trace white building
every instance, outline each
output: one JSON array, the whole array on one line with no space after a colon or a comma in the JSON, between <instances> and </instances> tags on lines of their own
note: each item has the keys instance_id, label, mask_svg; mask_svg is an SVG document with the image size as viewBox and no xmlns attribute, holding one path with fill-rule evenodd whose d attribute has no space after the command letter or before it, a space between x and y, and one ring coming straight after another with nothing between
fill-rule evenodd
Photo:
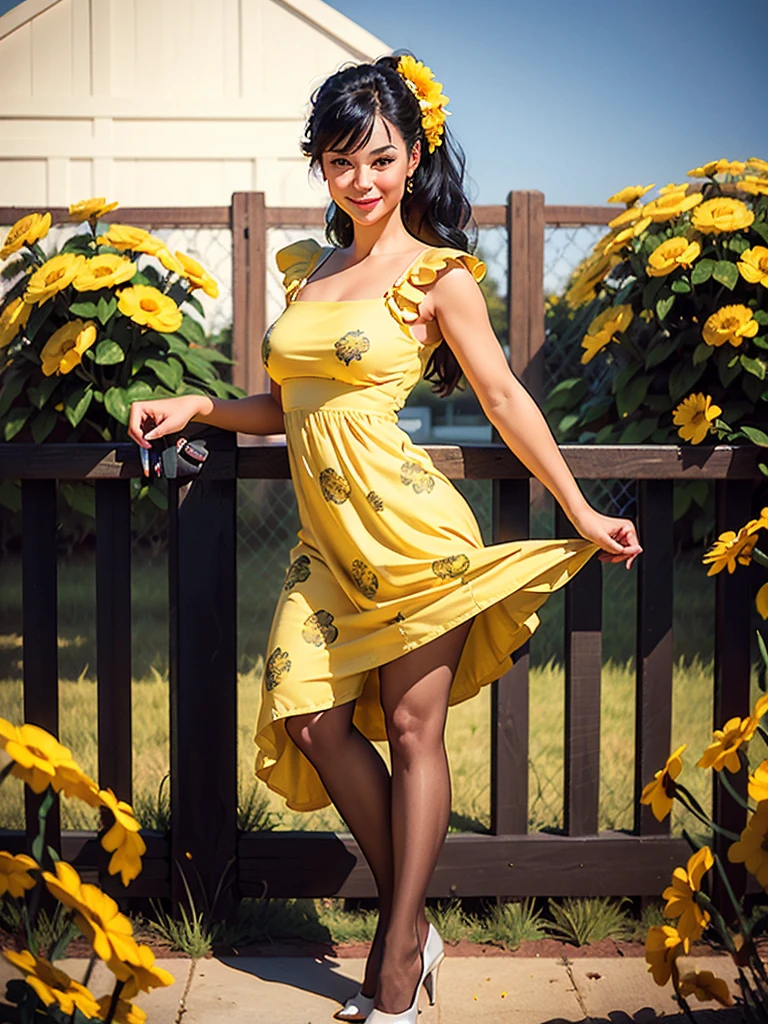
<instances>
[{"instance_id":1,"label":"white building","mask_svg":"<svg viewBox=\"0 0 768 1024\"><path fill-rule=\"evenodd\" d=\"M390 47L320 0L26 0L0 18L0 206L62 206L96 194L120 201L121 206L228 206L233 191L264 191L268 205L323 205L326 191L307 182L307 163L298 150L310 90L346 61L366 61L392 51Z\"/></svg>"}]
</instances>

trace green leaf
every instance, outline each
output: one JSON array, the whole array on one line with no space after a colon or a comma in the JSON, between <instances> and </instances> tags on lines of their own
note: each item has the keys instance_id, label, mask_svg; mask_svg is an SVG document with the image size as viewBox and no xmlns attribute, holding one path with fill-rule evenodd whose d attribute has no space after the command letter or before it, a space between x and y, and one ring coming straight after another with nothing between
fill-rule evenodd
<instances>
[{"instance_id":1,"label":"green leaf","mask_svg":"<svg viewBox=\"0 0 768 1024\"><path fill-rule=\"evenodd\" d=\"M699 259L694 266L691 275L691 281L693 285L698 285L707 281L712 275L716 261L711 259Z\"/></svg>"},{"instance_id":2,"label":"green leaf","mask_svg":"<svg viewBox=\"0 0 768 1024\"><path fill-rule=\"evenodd\" d=\"M150 499L156 507L163 511L167 511L168 505L167 494L158 486L152 483L148 490L148 495Z\"/></svg>"},{"instance_id":3,"label":"green leaf","mask_svg":"<svg viewBox=\"0 0 768 1024\"><path fill-rule=\"evenodd\" d=\"M645 364L646 369L659 365L661 363L677 349L680 343L680 336L674 333L672 336L663 340L651 348L646 355Z\"/></svg>"},{"instance_id":4,"label":"green leaf","mask_svg":"<svg viewBox=\"0 0 768 1024\"><path fill-rule=\"evenodd\" d=\"M725 286L732 291L739 278L739 273L736 264L730 261L718 261L715 265L712 274L713 278Z\"/></svg>"},{"instance_id":5,"label":"green leaf","mask_svg":"<svg viewBox=\"0 0 768 1024\"><path fill-rule=\"evenodd\" d=\"M134 380L124 391L126 399L129 404L135 401L142 401L154 397L153 388L152 384L145 380Z\"/></svg>"},{"instance_id":6,"label":"green leaf","mask_svg":"<svg viewBox=\"0 0 768 1024\"><path fill-rule=\"evenodd\" d=\"M671 290L676 293L683 294L689 293L691 290L691 286L686 278L680 278L673 281L671 285Z\"/></svg>"},{"instance_id":7,"label":"green leaf","mask_svg":"<svg viewBox=\"0 0 768 1024\"><path fill-rule=\"evenodd\" d=\"M731 361L731 355L730 346L726 346L718 350L716 357L719 377L723 386L727 388L739 375L741 371L741 367L738 358ZM729 349L726 352L725 348Z\"/></svg>"},{"instance_id":8,"label":"green leaf","mask_svg":"<svg viewBox=\"0 0 768 1024\"><path fill-rule=\"evenodd\" d=\"M579 423L580 417L578 413L568 412L563 416L558 425L558 430L563 433L565 433Z\"/></svg>"},{"instance_id":9,"label":"green leaf","mask_svg":"<svg viewBox=\"0 0 768 1024\"><path fill-rule=\"evenodd\" d=\"M57 419L57 413L51 408L44 408L35 418L32 422L31 427L31 431L33 439L36 443L41 443L49 435L56 425Z\"/></svg>"},{"instance_id":10,"label":"green leaf","mask_svg":"<svg viewBox=\"0 0 768 1024\"><path fill-rule=\"evenodd\" d=\"M10 410L5 419L3 430L3 436L6 441L10 441L23 427L33 410L30 407L24 408L17 407Z\"/></svg>"},{"instance_id":11,"label":"green leaf","mask_svg":"<svg viewBox=\"0 0 768 1024\"><path fill-rule=\"evenodd\" d=\"M18 481L3 478L0 482L0 504L16 513L21 511L21 489Z\"/></svg>"},{"instance_id":12,"label":"green leaf","mask_svg":"<svg viewBox=\"0 0 768 1024\"><path fill-rule=\"evenodd\" d=\"M688 393L701 376L705 368L706 363L693 364L685 362L677 363L670 373L668 385L670 396L675 403Z\"/></svg>"},{"instance_id":13,"label":"green leaf","mask_svg":"<svg viewBox=\"0 0 768 1024\"><path fill-rule=\"evenodd\" d=\"M666 283L662 277L652 279L644 288L642 295L642 304L645 309L651 309L653 306L659 293Z\"/></svg>"},{"instance_id":14,"label":"green leaf","mask_svg":"<svg viewBox=\"0 0 768 1024\"><path fill-rule=\"evenodd\" d=\"M183 369L181 364L175 359L170 359L166 361L149 357L145 362L146 367L153 370L160 382L173 391L181 384L183 376Z\"/></svg>"},{"instance_id":15,"label":"green leaf","mask_svg":"<svg viewBox=\"0 0 768 1024\"><path fill-rule=\"evenodd\" d=\"M113 295L108 301L103 295L98 302L96 315L101 324L104 326L117 309L117 298Z\"/></svg>"},{"instance_id":16,"label":"green leaf","mask_svg":"<svg viewBox=\"0 0 768 1024\"><path fill-rule=\"evenodd\" d=\"M96 346L95 353L95 362L100 365L113 365L123 362L125 358L125 353L118 343L110 339L105 339Z\"/></svg>"},{"instance_id":17,"label":"green leaf","mask_svg":"<svg viewBox=\"0 0 768 1024\"><path fill-rule=\"evenodd\" d=\"M83 483L61 483L60 487L65 498L70 507L95 520L96 509L95 508L95 489L90 485Z\"/></svg>"},{"instance_id":18,"label":"green leaf","mask_svg":"<svg viewBox=\"0 0 768 1024\"><path fill-rule=\"evenodd\" d=\"M200 301L191 292L183 301L190 304L199 314L201 317L205 318L205 311Z\"/></svg>"},{"instance_id":19,"label":"green leaf","mask_svg":"<svg viewBox=\"0 0 768 1024\"><path fill-rule=\"evenodd\" d=\"M766 374L766 365L761 359L753 359L741 353L739 360L744 369L749 373L764 381Z\"/></svg>"},{"instance_id":20,"label":"green leaf","mask_svg":"<svg viewBox=\"0 0 768 1024\"><path fill-rule=\"evenodd\" d=\"M181 326L176 333L189 342L201 345L205 343L205 334L202 325L196 320L184 313Z\"/></svg>"},{"instance_id":21,"label":"green leaf","mask_svg":"<svg viewBox=\"0 0 768 1024\"><path fill-rule=\"evenodd\" d=\"M70 304L69 310L75 317L84 317L90 319L95 319L98 314L98 305L92 301L81 301Z\"/></svg>"},{"instance_id":22,"label":"green leaf","mask_svg":"<svg viewBox=\"0 0 768 1024\"><path fill-rule=\"evenodd\" d=\"M45 377L39 385L31 387L27 389L27 396L37 410L42 409L58 385L60 378L54 374L49 377Z\"/></svg>"},{"instance_id":23,"label":"green leaf","mask_svg":"<svg viewBox=\"0 0 768 1024\"><path fill-rule=\"evenodd\" d=\"M614 394L618 394L638 372L642 367L641 363L635 362L627 365L618 373L613 382L612 390Z\"/></svg>"},{"instance_id":24,"label":"green leaf","mask_svg":"<svg viewBox=\"0 0 768 1024\"><path fill-rule=\"evenodd\" d=\"M768 311L761 309L757 309L753 311L753 317L759 324L763 326L768 325Z\"/></svg>"},{"instance_id":25,"label":"green leaf","mask_svg":"<svg viewBox=\"0 0 768 1024\"><path fill-rule=\"evenodd\" d=\"M768 225L763 221L754 221L750 228L750 230L758 234L765 244L768 245Z\"/></svg>"},{"instance_id":26,"label":"green leaf","mask_svg":"<svg viewBox=\"0 0 768 1024\"><path fill-rule=\"evenodd\" d=\"M5 374L2 387L0 390L0 418L4 417L10 408L13 401L21 392L24 386L25 378L23 374L17 373L13 375Z\"/></svg>"},{"instance_id":27,"label":"green leaf","mask_svg":"<svg viewBox=\"0 0 768 1024\"><path fill-rule=\"evenodd\" d=\"M46 849L51 859L54 863L61 860L61 858L57 851L54 847L50 845L46 845Z\"/></svg>"},{"instance_id":28,"label":"green leaf","mask_svg":"<svg viewBox=\"0 0 768 1024\"><path fill-rule=\"evenodd\" d=\"M92 256L94 252L91 242L91 234L80 233L70 237L62 246L59 251L59 254L70 253L79 253L88 256Z\"/></svg>"},{"instance_id":29,"label":"green leaf","mask_svg":"<svg viewBox=\"0 0 768 1024\"><path fill-rule=\"evenodd\" d=\"M118 387L113 387L104 393L104 404L107 412L121 423L127 426L129 419L129 408L124 391Z\"/></svg>"},{"instance_id":30,"label":"green leaf","mask_svg":"<svg viewBox=\"0 0 768 1024\"><path fill-rule=\"evenodd\" d=\"M692 360L695 365L705 361L713 355L714 351L713 347L704 342L700 342L695 348L692 355Z\"/></svg>"},{"instance_id":31,"label":"green leaf","mask_svg":"<svg viewBox=\"0 0 768 1024\"><path fill-rule=\"evenodd\" d=\"M195 354L198 355L212 363L217 363L233 365L235 361L216 348L204 346L194 350Z\"/></svg>"},{"instance_id":32,"label":"green leaf","mask_svg":"<svg viewBox=\"0 0 768 1024\"><path fill-rule=\"evenodd\" d=\"M64 412L67 419L73 427L77 427L85 415L95 394L89 384L75 390L69 393L64 401Z\"/></svg>"},{"instance_id":33,"label":"green leaf","mask_svg":"<svg viewBox=\"0 0 768 1024\"><path fill-rule=\"evenodd\" d=\"M616 396L616 407L620 418L633 413L642 403L652 379L652 375L646 374L640 374L632 379Z\"/></svg>"},{"instance_id":34,"label":"green leaf","mask_svg":"<svg viewBox=\"0 0 768 1024\"><path fill-rule=\"evenodd\" d=\"M210 383L217 379L217 374L209 362L201 357L196 352L188 351L180 353L180 357L191 375L198 378L203 381Z\"/></svg>"},{"instance_id":35,"label":"green leaf","mask_svg":"<svg viewBox=\"0 0 768 1024\"><path fill-rule=\"evenodd\" d=\"M25 328L25 332L27 337L30 341L34 340L39 330L46 322L54 311L54 301L50 299L47 301L35 306L30 315Z\"/></svg>"},{"instance_id":36,"label":"green leaf","mask_svg":"<svg viewBox=\"0 0 768 1024\"><path fill-rule=\"evenodd\" d=\"M746 426L742 426L741 429L742 433L754 444L763 447L768 447L768 434L754 427Z\"/></svg>"},{"instance_id":37,"label":"green leaf","mask_svg":"<svg viewBox=\"0 0 768 1024\"><path fill-rule=\"evenodd\" d=\"M744 251L750 247L749 241L742 235L736 235L726 241L724 246L740 256Z\"/></svg>"},{"instance_id":38,"label":"green leaf","mask_svg":"<svg viewBox=\"0 0 768 1024\"><path fill-rule=\"evenodd\" d=\"M626 444L641 444L647 442L658 426L658 417L651 417L653 418L634 421L628 425L619 438L619 443Z\"/></svg>"},{"instance_id":39,"label":"green leaf","mask_svg":"<svg viewBox=\"0 0 768 1024\"><path fill-rule=\"evenodd\" d=\"M768 349L768 338L761 336L756 336L751 339L753 344L760 348L764 349Z\"/></svg>"},{"instance_id":40,"label":"green leaf","mask_svg":"<svg viewBox=\"0 0 768 1024\"><path fill-rule=\"evenodd\" d=\"M666 297L658 299L656 303L656 315L660 321L664 320L673 307L675 300L675 295L670 295Z\"/></svg>"}]
</instances>

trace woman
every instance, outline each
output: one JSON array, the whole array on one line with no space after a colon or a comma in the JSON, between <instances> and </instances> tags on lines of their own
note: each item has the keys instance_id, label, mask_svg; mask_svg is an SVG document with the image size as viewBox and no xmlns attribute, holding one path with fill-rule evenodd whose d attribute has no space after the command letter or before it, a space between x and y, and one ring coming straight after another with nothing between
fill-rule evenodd
<instances>
[{"instance_id":1,"label":"woman","mask_svg":"<svg viewBox=\"0 0 768 1024\"><path fill-rule=\"evenodd\" d=\"M446 98L428 68L410 56L386 56L371 64L348 67L329 77L315 94L302 149L327 183L330 196L326 249L309 240L283 248L277 257L287 291L287 308L265 337L261 355L272 382L271 393L227 401L198 395L132 404L129 433L141 446L193 420L251 434L285 433L301 526L271 626L257 732L256 774L296 809L309 810L335 803L367 860L378 888L380 913L361 988L336 1015L337 1019L413 1023L422 982L433 1002L443 942L423 914L426 891L447 830L452 792L443 738L447 709L505 673L515 651L538 626L537 608L597 552L602 561L632 563L641 550L632 521L604 516L589 506L570 473L537 406L510 370L492 329L478 283L486 268L468 252L471 210L463 189L464 158L445 130ZM463 373L505 442L559 502L581 537L566 540L513 542L484 546L476 520L462 495L397 424L397 412L418 380L426 375L446 397ZM370 740L387 738L391 749L392 776Z\"/></svg>"}]
</instances>

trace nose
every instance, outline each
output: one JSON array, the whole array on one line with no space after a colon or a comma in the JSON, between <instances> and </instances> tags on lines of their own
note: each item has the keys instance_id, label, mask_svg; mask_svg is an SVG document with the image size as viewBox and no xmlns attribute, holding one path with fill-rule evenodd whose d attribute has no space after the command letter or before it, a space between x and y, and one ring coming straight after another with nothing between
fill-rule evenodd
<instances>
[{"instance_id":1,"label":"nose","mask_svg":"<svg viewBox=\"0 0 768 1024\"><path fill-rule=\"evenodd\" d=\"M361 191L367 191L371 188L370 173L370 169L365 166L361 166L356 171L354 179L354 184L357 189Z\"/></svg>"}]
</instances>

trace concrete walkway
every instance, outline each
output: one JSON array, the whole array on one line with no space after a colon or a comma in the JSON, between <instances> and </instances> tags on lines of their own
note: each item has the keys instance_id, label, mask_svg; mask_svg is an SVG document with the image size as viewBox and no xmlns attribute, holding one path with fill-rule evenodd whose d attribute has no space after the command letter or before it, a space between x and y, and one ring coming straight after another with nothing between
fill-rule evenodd
<instances>
[{"instance_id":1,"label":"concrete walkway","mask_svg":"<svg viewBox=\"0 0 768 1024\"><path fill-rule=\"evenodd\" d=\"M447 957L440 968L437 1005L431 1008L422 988L420 1024L470 1024L475 1021L493 1024L560 1024L593 1021L608 1024L649 1024L660 1016L679 1022L686 1020L673 1000L671 984L661 989L653 982L643 958L530 959L506 957ZM134 1001L148 1012L148 1024L328 1024L345 999L357 989L364 965L363 959L286 957L223 957L193 961L181 958L159 959L155 962L175 975L175 985L141 994ZM708 969L726 980L733 996L738 992L735 968L728 956L682 958L682 969ZM725 1009L690 998L690 1004L701 1024L736 1024L741 1017L737 1008ZM89 987L97 997L112 989L113 975L100 960L94 969ZM63 959L55 964L79 981L88 962L81 959ZM22 976L0 957L0 981Z\"/></svg>"}]
</instances>

